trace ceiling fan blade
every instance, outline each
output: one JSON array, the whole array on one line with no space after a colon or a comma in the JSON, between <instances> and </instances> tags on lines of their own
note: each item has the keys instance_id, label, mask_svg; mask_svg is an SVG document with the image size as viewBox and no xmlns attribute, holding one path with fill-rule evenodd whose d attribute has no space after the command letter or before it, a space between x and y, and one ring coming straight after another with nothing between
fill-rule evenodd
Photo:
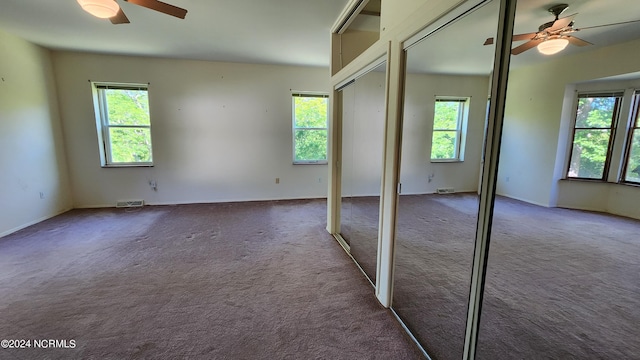
<instances>
[{"instance_id":1,"label":"ceiling fan blade","mask_svg":"<svg viewBox=\"0 0 640 360\"><path fill-rule=\"evenodd\" d=\"M156 0L125 0L125 1L147 8L164 13L165 14L184 19L188 10L181 8Z\"/></svg>"},{"instance_id":2,"label":"ceiling fan blade","mask_svg":"<svg viewBox=\"0 0 640 360\"><path fill-rule=\"evenodd\" d=\"M630 20L632 21L627 21L614 23L598 25L586 27L583 27L574 29L574 31L578 31L588 29L603 27L611 26L616 25L620 25L632 23L640 22L640 20Z\"/></svg>"},{"instance_id":3,"label":"ceiling fan blade","mask_svg":"<svg viewBox=\"0 0 640 360\"><path fill-rule=\"evenodd\" d=\"M589 42L573 36L566 36L565 38L572 44L578 46L582 46L593 45L593 44Z\"/></svg>"},{"instance_id":4,"label":"ceiling fan blade","mask_svg":"<svg viewBox=\"0 0 640 360\"><path fill-rule=\"evenodd\" d=\"M517 55L534 47L544 41L541 39L535 39L527 42L512 49L511 54L513 55Z\"/></svg>"},{"instance_id":5,"label":"ceiling fan blade","mask_svg":"<svg viewBox=\"0 0 640 360\"><path fill-rule=\"evenodd\" d=\"M524 33L526 34L521 34L513 35L512 40L513 41L519 41L530 40L535 37L536 33ZM490 45L494 43L494 38L488 38L483 45Z\"/></svg>"},{"instance_id":6,"label":"ceiling fan blade","mask_svg":"<svg viewBox=\"0 0 640 360\"><path fill-rule=\"evenodd\" d=\"M118 13L114 16L110 18L111 23L114 24L119 24L130 23L129 19L127 17L122 10L123 9L119 9Z\"/></svg>"},{"instance_id":7,"label":"ceiling fan blade","mask_svg":"<svg viewBox=\"0 0 640 360\"><path fill-rule=\"evenodd\" d=\"M555 21L552 26L546 29L545 30L549 32L553 32L554 31L559 30L570 25L573 21L574 17L578 14L576 13L563 18L561 18Z\"/></svg>"},{"instance_id":8,"label":"ceiling fan blade","mask_svg":"<svg viewBox=\"0 0 640 360\"><path fill-rule=\"evenodd\" d=\"M537 34L536 32L532 32L534 33L529 33L514 35L513 36L512 40L515 41L519 41L530 40L534 38Z\"/></svg>"}]
</instances>

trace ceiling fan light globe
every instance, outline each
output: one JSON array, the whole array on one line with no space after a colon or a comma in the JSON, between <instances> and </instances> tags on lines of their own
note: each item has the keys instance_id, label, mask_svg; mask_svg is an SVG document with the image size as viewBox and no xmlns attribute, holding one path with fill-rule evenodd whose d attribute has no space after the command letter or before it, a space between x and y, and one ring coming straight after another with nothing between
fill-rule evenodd
<instances>
[{"instance_id":1,"label":"ceiling fan light globe","mask_svg":"<svg viewBox=\"0 0 640 360\"><path fill-rule=\"evenodd\" d=\"M116 15L120 8L118 4L113 0L76 0L84 10L94 16L100 18L110 18Z\"/></svg>"},{"instance_id":2,"label":"ceiling fan light globe","mask_svg":"<svg viewBox=\"0 0 640 360\"><path fill-rule=\"evenodd\" d=\"M563 50L569 43L568 39L560 38L553 39L547 40L537 45L537 48L539 52L545 55L552 55L557 53Z\"/></svg>"}]
</instances>

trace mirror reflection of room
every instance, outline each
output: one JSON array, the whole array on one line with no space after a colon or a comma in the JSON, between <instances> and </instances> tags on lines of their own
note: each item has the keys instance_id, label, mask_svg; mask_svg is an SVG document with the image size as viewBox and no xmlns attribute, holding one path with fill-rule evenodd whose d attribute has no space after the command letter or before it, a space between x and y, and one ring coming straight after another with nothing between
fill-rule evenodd
<instances>
[{"instance_id":1,"label":"mirror reflection of room","mask_svg":"<svg viewBox=\"0 0 640 360\"><path fill-rule=\"evenodd\" d=\"M483 141L493 56L492 50L481 46L483 33L468 34L477 37L480 46L467 49L449 46L449 41L460 31L479 19L497 21L497 3L480 8L406 50L406 63L400 175L401 189L398 203L393 308L421 343L429 355L439 359L461 359L463 352L476 226L478 218L478 190L482 159Z\"/></svg>"},{"instance_id":2,"label":"mirror reflection of room","mask_svg":"<svg viewBox=\"0 0 640 360\"><path fill-rule=\"evenodd\" d=\"M339 93L342 98L342 139L341 222L340 235L349 246L351 254L371 281L375 283L377 260L378 231L384 133L386 64L382 63L374 69L359 77L351 84L342 89Z\"/></svg>"},{"instance_id":3,"label":"mirror reflection of room","mask_svg":"<svg viewBox=\"0 0 640 360\"><path fill-rule=\"evenodd\" d=\"M640 30L640 14L630 0L615 0L611 2L575 1L563 4L537 0L518 2L513 32L504 20L514 13L515 1L464 1L430 22L411 27L390 40L389 97L380 228L376 296L383 306L389 306L424 353L430 359L494 359L635 358L639 352L638 274L640 270L640 248L635 240L640 229L639 187L640 183L640 67L636 59ZM503 54L497 25L506 26L514 36ZM343 194L350 218L355 218L353 204L346 196L358 187L351 179ZM494 67L494 53L510 57L510 65ZM358 158L352 148L345 153ZM460 17L461 7L470 11ZM341 230L348 237L348 225Z\"/></svg>"},{"instance_id":4,"label":"mirror reflection of room","mask_svg":"<svg viewBox=\"0 0 640 360\"><path fill-rule=\"evenodd\" d=\"M638 62L629 61L629 54L637 52L640 23L609 25L640 19L640 12L635 2L617 0L608 2L586 1L559 4L543 2L518 2L514 33L514 54L511 59L497 190L496 204L476 357L480 359L514 358L631 359L640 355L638 297L640 246L635 240L640 229L637 186L640 179L632 170L640 163L637 113L640 79ZM540 29L549 31L548 40L560 39L566 42L551 55L544 55Z\"/></svg>"}]
</instances>

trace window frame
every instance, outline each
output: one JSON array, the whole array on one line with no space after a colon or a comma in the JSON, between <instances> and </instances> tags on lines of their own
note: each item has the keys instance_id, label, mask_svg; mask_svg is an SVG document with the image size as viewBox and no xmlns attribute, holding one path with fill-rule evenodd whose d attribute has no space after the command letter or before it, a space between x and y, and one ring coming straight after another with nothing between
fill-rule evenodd
<instances>
[{"instance_id":1,"label":"window frame","mask_svg":"<svg viewBox=\"0 0 640 360\"><path fill-rule=\"evenodd\" d=\"M621 174L621 178L619 180L620 183L640 186L640 181L632 181L626 180L629 163L632 150L633 142L633 138L636 132L640 132L640 90L636 90L633 95L632 110L631 117L632 115L632 121L626 136L626 143L624 155L623 160L623 165Z\"/></svg>"},{"instance_id":2,"label":"window frame","mask_svg":"<svg viewBox=\"0 0 640 360\"><path fill-rule=\"evenodd\" d=\"M330 106L329 101L329 94L325 92L307 91L292 91L291 96L291 107L292 115L291 113L292 125L292 161L294 165L324 165L328 164L328 147ZM325 122L325 127L297 127L295 114L296 106L296 97L302 97L323 98L327 99L326 115ZM326 150L327 155L325 159L313 160L296 160L296 130L309 131L325 131L327 135Z\"/></svg>"},{"instance_id":3,"label":"window frame","mask_svg":"<svg viewBox=\"0 0 640 360\"><path fill-rule=\"evenodd\" d=\"M569 143L569 152L566 164L565 179L602 182L606 182L608 178L611 165L613 147L623 99L625 94L621 92L578 92L576 96L574 104L571 135ZM605 161L601 178L593 178L574 176L569 175L571 168L571 163L573 155L576 130L590 130L588 129L603 130L607 129L610 131L609 136ZM577 128L577 114L580 98L598 98L601 97L616 97L610 125L608 128Z\"/></svg>"},{"instance_id":4,"label":"window frame","mask_svg":"<svg viewBox=\"0 0 640 360\"><path fill-rule=\"evenodd\" d=\"M471 98L470 96L436 96L434 102L433 121L431 135L431 146L429 150L429 158L431 163L439 163L464 162L464 137L466 130L469 109ZM439 102L458 102L458 107L456 130L448 129L436 129L435 126L436 104ZM456 137L455 152L453 158L433 158L433 136L435 132L449 132L456 131Z\"/></svg>"},{"instance_id":5,"label":"window frame","mask_svg":"<svg viewBox=\"0 0 640 360\"><path fill-rule=\"evenodd\" d=\"M94 105L95 116L99 147L101 167L106 168L131 167L154 167L153 156L152 123L149 105L149 125L114 125L109 123L108 108L106 94L104 90L143 90L147 92L147 97L150 103L149 94L149 84L129 83L99 82L91 82ZM110 130L112 128L145 129L149 130L150 141L151 161L123 162L113 162L111 149L112 145Z\"/></svg>"}]
</instances>

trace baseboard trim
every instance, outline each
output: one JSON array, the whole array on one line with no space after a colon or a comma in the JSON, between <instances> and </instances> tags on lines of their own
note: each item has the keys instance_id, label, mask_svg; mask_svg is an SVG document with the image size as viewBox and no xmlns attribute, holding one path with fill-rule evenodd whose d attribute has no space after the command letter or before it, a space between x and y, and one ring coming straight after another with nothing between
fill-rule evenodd
<instances>
[{"instance_id":1,"label":"baseboard trim","mask_svg":"<svg viewBox=\"0 0 640 360\"><path fill-rule=\"evenodd\" d=\"M318 197L302 197L282 198L270 199L272 198L258 199L224 199L212 201L188 201L166 202L149 202L145 199L145 206L163 206L178 205L201 204L215 204L228 203L251 202L285 201L292 200L310 200L327 199L326 195ZM115 202L112 204L103 204L77 205L73 208L82 209L105 208L115 208Z\"/></svg>"},{"instance_id":2,"label":"baseboard trim","mask_svg":"<svg viewBox=\"0 0 640 360\"><path fill-rule=\"evenodd\" d=\"M11 234L21 230L28 227L49 219L64 213L73 209L72 207L68 207L49 215L40 218L21 225L19 226L0 233L0 238Z\"/></svg>"},{"instance_id":3,"label":"baseboard trim","mask_svg":"<svg viewBox=\"0 0 640 360\"><path fill-rule=\"evenodd\" d=\"M550 204L545 204L533 201L529 200L531 199L526 199L519 197L509 195L498 193L495 194L498 196L500 196L516 200L535 205L547 208L551 208Z\"/></svg>"}]
</instances>

